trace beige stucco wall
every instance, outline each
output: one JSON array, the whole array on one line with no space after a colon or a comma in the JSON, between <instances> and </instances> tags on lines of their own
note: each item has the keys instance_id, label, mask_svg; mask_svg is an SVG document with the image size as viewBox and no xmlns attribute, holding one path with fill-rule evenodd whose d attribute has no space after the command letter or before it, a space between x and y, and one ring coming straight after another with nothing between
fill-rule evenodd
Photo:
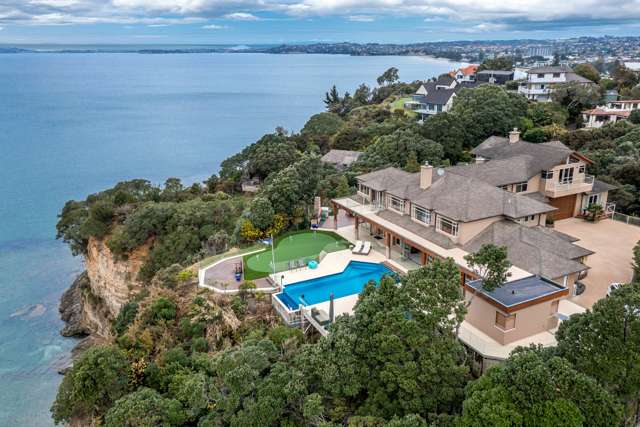
<instances>
[{"instance_id":1,"label":"beige stucco wall","mask_svg":"<svg viewBox=\"0 0 640 427\"><path fill-rule=\"evenodd\" d=\"M566 276L566 284L565 281L565 276L563 276L552 279L555 282L561 285L566 286L569 290L569 295L573 295L575 282L577 281L577 276L578 278L579 273L573 273L571 274Z\"/></svg>"},{"instance_id":2,"label":"beige stucco wall","mask_svg":"<svg viewBox=\"0 0 640 427\"><path fill-rule=\"evenodd\" d=\"M458 236L457 243L464 244L481 232L487 227L492 224L502 219L501 215L494 217L488 218L481 220L464 223L459 223L458 228Z\"/></svg>"},{"instance_id":3,"label":"beige stucco wall","mask_svg":"<svg viewBox=\"0 0 640 427\"><path fill-rule=\"evenodd\" d=\"M503 345L546 331L555 327L558 321L551 313L551 305L552 301L547 301L534 305L525 308L516 312L515 328L507 331L504 331L495 325L495 313L500 310L496 307L480 297L475 296L469 306L465 320L486 334L499 343ZM468 302L471 298L473 294L466 292L465 298Z\"/></svg>"}]
</instances>

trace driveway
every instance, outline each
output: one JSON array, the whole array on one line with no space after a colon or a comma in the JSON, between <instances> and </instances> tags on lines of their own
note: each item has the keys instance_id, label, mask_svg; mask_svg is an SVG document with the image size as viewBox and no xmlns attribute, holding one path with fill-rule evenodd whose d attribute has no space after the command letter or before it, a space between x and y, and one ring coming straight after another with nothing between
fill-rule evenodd
<instances>
[{"instance_id":1,"label":"driveway","mask_svg":"<svg viewBox=\"0 0 640 427\"><path fill-rule=\"evenodd\" d=\"M555 229L580 239L576 244L596 252L587 258L586 264L591 267L586 278L581 281L587 286L585 292L581 295L573 298L572 301L586 308L590 308L596 301L606 296L608 285L612 282L619 282L628 283L632 277L632 249L640 239L640 227L619 222L608 219L593 223L577 218L571 218L555 222Z\"/></svg>"}]
</instances>

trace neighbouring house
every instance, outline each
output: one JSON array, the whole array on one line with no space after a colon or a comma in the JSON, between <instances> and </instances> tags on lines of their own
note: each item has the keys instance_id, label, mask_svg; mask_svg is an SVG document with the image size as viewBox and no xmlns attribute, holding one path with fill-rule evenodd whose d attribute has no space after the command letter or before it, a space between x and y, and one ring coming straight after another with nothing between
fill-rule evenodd
<instances>
[{"instance_id":1,"label":"neighbouring house","mask_svg":"<svg viewBox=\"0 0 640 427\"><path fill-rule=\"evenodd\" d=\"M421 85L412 97L411 101L405 102L404 109L410 109L417 113L422 120L432 115L442 112L446 112L450 110L453 104L453 100L457 93L464 88L470 88L475 86L475 82L468 81L458 82L452 75L445 74L438 77L438 79L429 81Z\"/></svg>"},{"instance_id":2,"label":"neighbouring house","mask_svg":"<svg viewBox=\"0 0 640 427\"><path fill-rule=\"evenodd\" d=\"M470 64L465 67L462 67L449 73L449 75L455 78L457 82L476 82L476 75L479 65L474 64Z\"/></svg>"},{"instance_id":3,"label":"neighbouring house","mask_svg":"<svg viewBox=\"0 0 640 427\"><path fill-rule=\"evenodd\" d=\"M346 169L359 159L359 158L363 153L359 151L341 150L336 149L332 149L320 158L323 163L334 165L338 170L342 170Z\"/></svg>"},{"instance_id":4,"label":"neighbouring house","mask_svg":"<svg viewBox=\"0 0 640 427\"><path fill-rule=\"evenodd\" d=\"M506 82L514 80L514 71L496 70L484 70L476 73L476 82L481 83L486 83L502 85L506 84Z\"/></svg>"},{"instance_id":5,"label":"neighbouring house","mask_svg":"<svg viewBox=\"0 0 640 427\"><path fill-rule=\"evenodd\" d=\"M595 83L575 73L570 67L561 65L562 66L549 66L532 68L527 71L527 79L519 87L518 92L526 96L529 100L541 102L547 102L551 101L551 94L555 85L570 82L577 82L584 85L595 85Z\"/></svg>"},{"instance_id":6,"label":"neighbouring house","mask_svg":"<svg viewBox=\"0 0 640 427\"><path fill-rule=\"evenodd\" d=\"M619 101L612 101L603 106L599 106L593 109L587 110L582 112L583 121L586 128L598 128L610 123L615 123L618 121L627 119L634 110L640 109L640 100L621 100Z\"/></svg>"},{"instance_id":7,"label":"neighbouring house","mask_svg":"<svg viewBox=\"0 0 640 427\"><path fill-rule=\"evenodd\" d=\"M612 187L586 174L585 169L590 160L559 142L534 144L519 140L519 132L515 130L507 137L491 137L474 149L476 163L445 168L424 165L417 174L390 167L358 176L357 195L333 200L334 216L342 209L354 218L354 239L368 240L388 259L411 269L427 264L435 259L453 258L459 268L465 297L469 303L469 313L459 329L459 338L476 355L480 370L506 358L516 346L534 344L551 345L555 343L554 332L559 320L584 310L566 298L575 293L575 282L587 274L586 260L593 252L577 245L577 239L547 227L547 218L564 218L581 215L589 204L601 204L606 211L608 192ZM465 255L475 252L487 242L506 247L511 266L509 281L502 287L490 293L482 289L477 274L466 264Z\"/></svg>"}]
</instances>

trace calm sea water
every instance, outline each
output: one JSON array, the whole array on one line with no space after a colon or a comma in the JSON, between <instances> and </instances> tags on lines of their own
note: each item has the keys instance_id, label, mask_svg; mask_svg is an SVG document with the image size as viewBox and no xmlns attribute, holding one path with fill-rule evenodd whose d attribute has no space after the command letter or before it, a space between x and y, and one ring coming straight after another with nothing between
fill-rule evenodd
<instances>
[{"instance_id":1,"label":"calm sea water","mask_svg":"<svg viewBox=\"0 0 640 427\"><path fill-rule=\"evenodd\" d=\"M56 369L66 359L75 341L58 336L62 325L57 313L58 297L82 268L81 260L73 258L65 246L54 240L56 215L67 199L84 197L124 179L146 178L158 183L173 175L190 182L203 179L217 170L220 161L280 125L290 130L299 130L310 115L323 110L322 95L333 84L352 92L361 81L374 86L375 78L391 65L399 68L401 80L423 79L449 70L457 64L426 58L396 57L361 57L310 55L208 54L163 55L118 54L0 54L0 425L50 426L49 409L60 379Z\"/></svg>"}]
</instances>

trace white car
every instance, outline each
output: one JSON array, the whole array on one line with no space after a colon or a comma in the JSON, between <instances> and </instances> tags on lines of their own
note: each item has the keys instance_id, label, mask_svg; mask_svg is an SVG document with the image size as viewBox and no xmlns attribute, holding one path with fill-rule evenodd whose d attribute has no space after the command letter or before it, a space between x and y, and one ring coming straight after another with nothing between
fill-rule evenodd
<instances>
[{"instance_id":1,"label":"white car","mask_svg":"<svg viewBox=\"0 0 640 427\"><path fill-rule=\"evenodd\" d=\"M610 296L612 292L618 289L624 285L624 283L623 283L614 282L610 284L607 291L607 296Z\"/></svg>"}]
</instances>

